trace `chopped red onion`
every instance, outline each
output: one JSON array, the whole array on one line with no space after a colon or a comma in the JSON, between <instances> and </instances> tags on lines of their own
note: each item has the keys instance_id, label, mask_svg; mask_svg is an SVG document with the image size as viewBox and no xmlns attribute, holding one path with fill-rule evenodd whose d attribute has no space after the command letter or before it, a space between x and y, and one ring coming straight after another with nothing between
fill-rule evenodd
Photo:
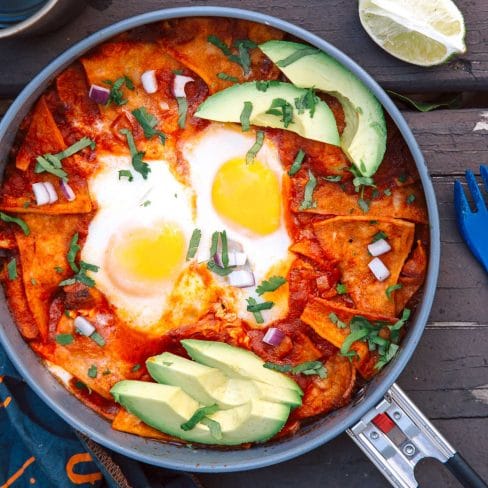
<instances>
[{"instance_id":1,"label":"chopped red onion","mask_svg":"<svg viewBox=\"0 0 488 488\"><path fill-rule=\"evenodd\" d=\"M43 183L48 193L49 197L49 203L53 203L57 201L58 200L58 196L54 187L52 183L50 182L45 182Z\"/></svg>"},{"instance_id":2,"label":"chopped red onion","mask_svg":"<svg viewBox=\"0 0 488 488\"><path fill-rule=\"evenodd\" d=\"M45 205L51 202L51 198L48 190L45 183L40 182L32 184L32 190L36 199L36 203L38 206ZM57 201L57 194L56 199Z\"/></svg>"},{"instance_id":3,"label":"chopped red onion","mask_svg":"<svg viewBox=\"0 0 488 488\"><path fill-rule=\"evenodd\" d=\"M61 182L60 186L62 191L64 195L68 201L72 201L76 199L76 196L74 192L68 183L63 180L61 180Z\"/></svg>"},{"instance_id":4,"label":"chopped red onion","mask_svg":"<svg viewBox=\"0 0 488 488\"><path fill-rule=\"evenodd\" d=\"M156 92L158 88L158 86L156 76L156 71L154 70L149 70L144 72L141 76L141 82L146 93L151 94Z\"/></svg>"},{"instance_id":5,"label":"chopped red onion","mask_svg":"<svg viewBox=\"0 0 488 488\"><path fill-rule=\"evenodd\" d=\"M390 251L391 247L389 243L384 239L380 239L368 245L368 250L371 255L376 257L386 253Z\"/></svg>"},{"instance_id":6,"label":"chopped red onion","mask_svg":"<svg viewBox=\"0 0 488 488\"><path fill-rule=\"evenodd\" d=\"M372 272L375 276L377 280L381 282L387 279L390 275L390 273L388 269L385 265L381 260L380 258L376 257L372 260L371 260L368 266Z\"/></svg>"},{"instance_id":7,"label":"chopped red onion","mask_svg":"<svg viewBox=\"0 0 488 488\"><path fill-rule=\"evenodd\" d=\"M181 75L175 75L173 87L173 93L175 97L186 97L185 91L185 87L187 83L195 81L193 78L187 76Z\"/></svg>"},{"instance_id":8,"label":"chopped red onion","mask_svg":"<svg viewBox=\"0 0 488 488\"><path fill-rule=\"evenodd\" d=\"M262 340L265 343L272 346L279 346L285 337L285 336L284 332L279 329L272 327L267 330L267 331Z\"/></svg>"},{"instance_id":9,"label":"chopped red onion","mask_svg":"<svg viewBox=\"0 0 488 488\"><path fill-rule=\"evenodd\" d=\"M77 316L74 321L74 325L78 332L83 335L88 337L91 336L96 329L95 328L87 319L81 316Z\"/></svg>"},{"instance_id":10,"label":"chopped red onion","mask_svg":"<svg viewBox=\"0 0 488 488\"><path fill-rule=\"evenodd\" d=\"M229 285L234 287L243 288L250 287L255 285L255 279L254 275L251 270L245 269L241 269L239 270L235 270L230 273L227 277Z\"/></svg>"},{"instance_id":11,"label":"chopped red onion","mask_svg":"<svg viewBox=\"0 0 488 488\"><path fill-rule=\"evenodd\" d=\"M92 84L89 91L89 98L93 101L98 104L105 105L108 100L110 95L110 91L108 88L104 87L94 84Z\"/></svg>"}]
</instances>

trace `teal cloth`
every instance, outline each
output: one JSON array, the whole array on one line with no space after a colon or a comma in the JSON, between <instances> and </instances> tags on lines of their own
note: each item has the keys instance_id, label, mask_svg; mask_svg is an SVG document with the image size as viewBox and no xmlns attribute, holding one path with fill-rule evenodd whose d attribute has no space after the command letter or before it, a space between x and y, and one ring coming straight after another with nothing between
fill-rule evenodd
<instances>
[{"instance_id":1,"label":"teal cloth","mask_svg":"<svg viewBox=\"0 0 488 488\"><path fill-rule=\"evenodd\" d=\"M0 417L0 487L12 486L14 488L73 488L117 488L117 484L98 460L78 438L72 428L47 406L26 384L15 369L1 346L0 348ZM118 465L133 488L195 488L200 486L196 479L184 473L178 473L145 465L109 451L113 461Z\"/></svg>"}]
</instances>

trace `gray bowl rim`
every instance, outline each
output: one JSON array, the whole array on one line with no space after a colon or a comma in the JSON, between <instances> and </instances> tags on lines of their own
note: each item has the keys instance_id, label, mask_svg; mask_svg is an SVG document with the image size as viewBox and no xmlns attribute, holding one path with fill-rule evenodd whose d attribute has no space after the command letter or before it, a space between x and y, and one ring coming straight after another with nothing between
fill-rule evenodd
<instances>
[{"instance_id":1,"label":"gray bowl rim","mask_svg":"<svg viewBox=\"0 0 488 488\"><path fill-rule=\"evenodd\" d=\"M24 347L9 315L5 299L0 301L3 320L0 326L0 339L14 365L42 400L74 428L106 447L134 459L157 466L178 470L213 473L250 470L271 465L297 457L331 440L354 424L379 402L403 370L411 357L421 337L431 309L438 277L440 256L440 228L438 210L434 191L422 153L409 127L398 109L386 93L370 75L348 56L326 41L304 29L281 19L250 10L213 6L196 6L165 9L149 12L123 20L102 29L75 44L41 70L23 90L12 104L0 123L0 151L5 152L4 143L9 146L17 127L12 125L21 119L44 89L62 70L88 50L119 33L146 24L174 18L203 16L236 18L265 24L277 28L319 48L336 59L364 82L375 95L399 128L414 158L423 186L429 215L430 233L429 263L422 298L406 336L395 359L375 378L367 384L364 395L358 401L334 412L288 439L273 443L255 446L247 450L218 451L210 449L191 449L140 438L111 429L110 424L72 397L40 364L35 354L28 346ZM55 401L51 395L61 396L62 401Z\"/></svg>"}]
</instances>

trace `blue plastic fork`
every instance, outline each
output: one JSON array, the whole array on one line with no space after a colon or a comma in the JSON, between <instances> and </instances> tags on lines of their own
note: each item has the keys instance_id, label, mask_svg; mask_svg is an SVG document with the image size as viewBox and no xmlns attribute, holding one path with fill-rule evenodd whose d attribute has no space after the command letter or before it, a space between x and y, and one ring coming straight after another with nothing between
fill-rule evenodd
<instances>
[{"instance_id":1,"label":"blue plastic fork","mask_svg":"<svg viewBox=\"0 0 488 488\"><path fill-rule=\"evenodd\" d=\"M482 193L488 196L488 166L480 166L480 172L485 187L483 192L479 188L473 172L469 170L466 171L466 181L476 207L475 211L472 211L463 188L460 182L456 179L454 189L454 200L458 225L461 234L471 251L476 258L483 266L486 272L488 272L488 212L485 200Z\"/></svg>"}]
</instances>

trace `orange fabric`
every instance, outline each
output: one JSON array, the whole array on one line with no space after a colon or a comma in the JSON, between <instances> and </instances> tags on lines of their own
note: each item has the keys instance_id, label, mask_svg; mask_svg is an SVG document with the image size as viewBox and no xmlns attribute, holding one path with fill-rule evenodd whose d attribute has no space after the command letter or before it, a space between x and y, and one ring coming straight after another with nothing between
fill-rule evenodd
<instances>
[{"instance_id":1,"label":"orange fabric","mask_svg":"<svg viewBox=\"0 0 488 488\"><path fill-rule=\"evenodd\" d=\"M0 486L0 488L7 488L13 485L13 483L19 479L23 474L28 467L29 466L35 461L35 457L33 456L29 458L28 458L18 471L11 476L5 483Z\"/></svg>"},{"instance_id":2,"label":"orange fabric","mask_svg":"<svg viewBox=\"0 0 488 488\"><path fill-rule=\"evenodd\" d=\"M199 75L209 87L210 93L214 93L232 85L234 83L218 78L217 74L222 72L236 78L240 82L256 80L276 79L279 75L279 69L272 64L259 49L251 49L251 71L246 77L240 64L229 61L227 57L219 48L208 42L208 36L213 35L217 37L229 47L237 40L250 39L258 44L273 39L279 39L283 38L283 33L271 27L248 22L222 18L186 18L175 21L171 20L162 23L162 34L161 47L190 69Z\"/></svg>"},{"instance_id":3,"label":"orange fabric","mask_svg":"<svg viewBox=\"0 0 488 488\"><path fill-rule=\"evenodd\" d=\"M333 302L318 298L312 298L308 303L301 316L301 320L314 329L316 333L337 347L340 348L346 338L350 333L349 323L354 316L359 315L371 321L379 321L394 324L397 320L391 316L369 313L356 309L348 308ZM372 376L375 372L370 366L371 354L365 342L357 341L352 344L350 349L356 351L358 357L352 361L360 373L363 377L368 378ZM339 327L331 320L330 314L334 313L339 319L347 325L344 329Z\"/></svg>"},{"instance_id":4,"label":"orange fabric","mask_svg":"<svg viewBox=\"0 0 488 488\"><path fill-rule=\"evenodd\" d=\"M369 203L369 211L365 213L358 205L359 193L348 194L342 190L340 184L319 180L313 197L317 204L316 208L306 210L306 212L325 215L362 216L369 218L384 217L399 218L421 223L428 223L428 218L422 187L418 183L392 188L390 196L383 195ZM295 179L295 184L301 188L296 192L300 195L293 206L293 210L297 211L303 196L305 182ZM410 195L415 195L415 200L411 203L406 202Z\"/></svg>"},{"instance_id":5,"label":"orange fabric","mask_svg":"<svg viewBox=\"0 0 488 488\"><path fill-rule=\"evenodd\" d=\"M91 484L95 484L95 482L103 479L102 473L98 471L97 472L81 474L75 472L75 468L77 464L87 462L93 461L92 456L87 452L79 453L71 456L66 465L66 473L71 482L75 484L83 484L87 483Z\"/></svg>"},{"instance_id":6,"label":"orange fabric","mask_svg":"<svg viewBox=\"0 0 488 488\"><path fill-rule=\"evenodd\" d=\"M352 298L357 309L373 313L380 313L391 316L395 315L395 302L387 298L386 291L389 286L397 284L400 272L411 249L413 241L415 228L414 224L400 220L384 218L372 220L367 217L334 217L314 224L315 233L325 253L338 262L338 266L342 274L341 282L346 285L347 291ZM368 253L367 245L373 242L373 237L380 231L385 233L392 250L379 257L390 272L390 276L384 282L379 282L368 267L368 263L374 258Z\"/></svg>"},{"instance_id":7,"label":"orange fabric","mask_svg":"<svg viewBox=\"0 0 488 488\"><path fill-rule=\"evenodd\" d=\"M21 170L25 171L31 164L37 156L47 153L56 153L61 151L67 147L61 133L46 102L45 96L41 96L32 113L32 118L25 138L17 154L16 161L16 167Z\"/></svg>"}]
</instances>

